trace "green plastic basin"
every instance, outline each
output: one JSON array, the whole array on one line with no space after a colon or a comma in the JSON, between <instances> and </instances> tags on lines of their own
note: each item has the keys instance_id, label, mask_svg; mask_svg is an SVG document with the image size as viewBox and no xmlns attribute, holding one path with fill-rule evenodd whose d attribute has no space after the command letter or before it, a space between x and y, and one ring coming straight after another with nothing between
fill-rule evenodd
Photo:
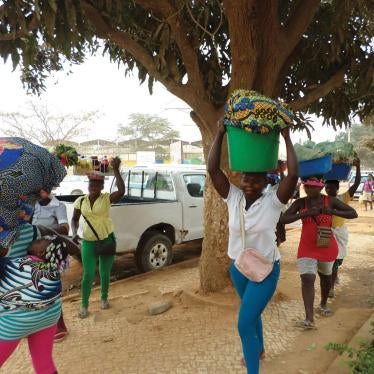
<instances>
[{"instance_id":1,"label":"green plastic basin","mask_svg":"<svg viewBox=\"0 0 374 374\"><path fill-rule=\"evenodd\" d=\"M276 169L278 161L279 141L280 134L279 131L272 131L267 134L258 134L249 132L242 129L231 126L226 126L227 133L229 157L229 166L231 170L242 172L264 172Z\"/></svg>"}]
</instances>

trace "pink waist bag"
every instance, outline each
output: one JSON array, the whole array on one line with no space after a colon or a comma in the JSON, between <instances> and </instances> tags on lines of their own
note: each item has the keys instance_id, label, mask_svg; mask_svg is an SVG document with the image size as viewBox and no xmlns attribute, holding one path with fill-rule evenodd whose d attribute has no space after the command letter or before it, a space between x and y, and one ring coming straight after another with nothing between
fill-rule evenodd
<instances>
[{"instance_id":1,"label":"pink waist bag","mask_svg":"<svg viewBox=\"0 0 374 374\"><path fill-rule=\"evenodd\" d=\"M273 263L271 262L265 257L260 254L255 250L250 248L245 248L240 254L237 258L234 263L237 269L246 277L250 280L254 282L262 282L271 272L273 268Z\"/></svg>"},{"instance_id":2,"label":"pink waist bag","mask_svg":"<svg viewBox=\"0 0 374 374\"><path fill-rule=\"evenodd\" d=\"M239 209L240 211L240 224L242 243L244 248L237 258L234 263L239 272L241 273L250 280L254 282L262 282L271 272L273 268L274 261L270 262L267 258L259 253L255 249L249 248L245 248L245 240L244 221L245 199L242 198L241 202L240 202L243 209ZM275 257L275 251L274 253L274 259Z\"/></svg>"}]
</instances>

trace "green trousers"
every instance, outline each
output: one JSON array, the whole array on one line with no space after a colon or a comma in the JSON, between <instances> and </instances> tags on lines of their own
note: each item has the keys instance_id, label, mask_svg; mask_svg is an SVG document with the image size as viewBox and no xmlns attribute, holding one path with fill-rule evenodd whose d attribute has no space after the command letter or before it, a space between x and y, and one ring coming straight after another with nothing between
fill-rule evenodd
<instances>
[{"instance_id":1,"label":"green trousers","mask_svg":"<svg viewBox=\"0 0 374 374\"><path fill-rule=\"evenodd\" d=\"M99 261L99 271L101 287L101 300L107 300L109 287L111 270L114 260L114 256L111 255L97 256L94 250L96 241L90 241L82 240L81 253L83 268L83 275L81 291L82 295L82 307L88 308L90 295L93 281L94 280L97 263ZM115 240L114 236L112 233L108 238L108 240Z\"/></svg>"}]
</instances>

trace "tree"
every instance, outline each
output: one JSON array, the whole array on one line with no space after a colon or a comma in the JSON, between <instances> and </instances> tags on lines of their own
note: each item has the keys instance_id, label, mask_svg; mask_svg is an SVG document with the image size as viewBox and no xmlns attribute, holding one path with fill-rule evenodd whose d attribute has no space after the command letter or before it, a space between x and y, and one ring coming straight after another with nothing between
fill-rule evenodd
<instances>
[{"instance_id":1,"label":"tree","mask_svg":"<svg viewBox=\"0 0 374 374\"><path fill-rule=\"evenodd\" d=\"M46 106L39 106L33 102L29 102L29 107L27 112L0 113L0 117L2 121L3 125L2 131L9 136L17 136L25 138L42 145L50 147L57 144L76 140L76 137L83 135L85 133L87 125L97 118L97 112L90 112L79 114L71 114L53 115Z\"/></svg>"},{"instance_id":2,"label":"tree","mask_svg":"<svg viewBox=\"0 0 374 374\"><path fill-rule=\"evenodd\" d=\"M350 131L350 141L355 147L357 153L361 160L362 168L374 169L374 159L373 155L374 149L374 140L373 127L370 123L365 121L363 125L357 124L352 125ZM343 140L348 141L348 132L342 132L336 136L335 140Z\"/></svg>"},{"instance_id":3,"label":"tree","mask_svg":"<svg viewBox=\"0 0 374 374\"><path fill-rule=\"evenodd\" d=\"M179 132L172 128L167 119L155 115L136 113L129 115L130 121L126 126L120 125L118 130L119 134L127 138L132 141L132 146L135 151L142 149L143 150L152 150L156 152L156 157L163 157L165 153L164 147L168 146L179 137Z\"/></svg>"},{"instance_id":4,"label":"tree","mask_svg":"<svg viewBox=\"0 0 374 374\"><path fill-rule=\"evenodd\" d=\"M349 116L353 110L361 116L370 114L373 110L373 48L372 37L374 12L371 0L116 0L40 0L33 2L22 0L12 0L0 5L0 53L3 58L12 58L14 66L20 65L23 71L22 78L26 86L33 92L43 89L43 80L50 71L62 69L64 59L71 63L81 63L87 54L98 52L102 42L104 46L103 53L112 61L124 66L127 73L136 70L141 83L147 80L151 92L154 80L161 82L169 91L183 100L191 107L191 116L201 131L206 159L215 132L217 119L222 115L226 98L231 91L238 88L253 89L274 98L280 98L287 102L297 111L302 110L322 116L333 127L349 125ZM227 285L227 209L208 181L205 196L205 237L200 265L201 285L204 291L217 290ZM227 170L227 155L224 153L222 162Z\"/></svg>"}]
</instances>

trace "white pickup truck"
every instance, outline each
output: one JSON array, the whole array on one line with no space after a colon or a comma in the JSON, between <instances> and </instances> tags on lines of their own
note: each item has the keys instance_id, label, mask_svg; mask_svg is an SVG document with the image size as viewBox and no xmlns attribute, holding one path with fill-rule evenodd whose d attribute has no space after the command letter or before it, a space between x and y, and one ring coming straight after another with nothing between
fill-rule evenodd
<instances>
[{"instance_id":1,"label":"white pickup truck","mask_svg":"<svg viewBox=\"0 0 374 374\"><path fill-rule=\"evenodd\" d=\"M203 218L204 200L203 195L206 174L205 167L198 166L194 167L166 167L161 165L152 167L136 167L122 172L126 188L126 194L120 202L112 205L111 210L111 216L114 223L118 254L134 252L138 268L142 271L147 271L163 267L171 263L173 245L201 238L203 237ZM71 220L73 209L73 203L78 196L55 196L60 200L66 202L69 220ZM117 188L114 181L110 190Z\"/></svg>"}]
</instances>

